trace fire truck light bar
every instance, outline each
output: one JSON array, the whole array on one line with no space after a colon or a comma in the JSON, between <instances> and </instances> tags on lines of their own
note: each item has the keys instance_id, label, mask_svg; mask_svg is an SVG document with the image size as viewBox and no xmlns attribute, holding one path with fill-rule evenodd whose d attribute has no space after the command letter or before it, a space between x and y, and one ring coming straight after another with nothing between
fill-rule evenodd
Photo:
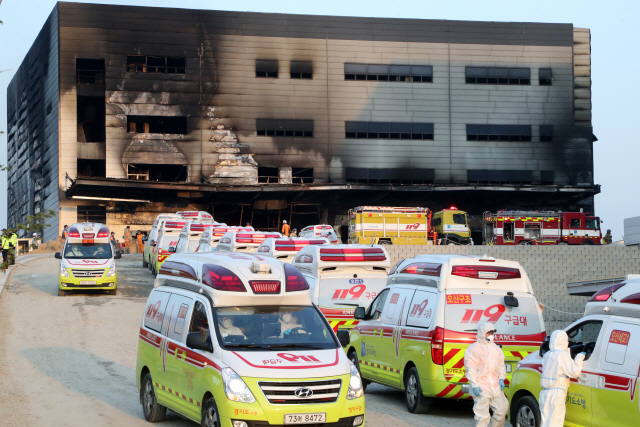
<instances>
[{"instance_id":1,"label":"fire truck light bar","mask_svg":"<svg viewBox=\"0 0 640 427\"><path fill-rule=\"evenodd\" d=\"M363 261L384 261L387 259L382 248L341 248L337 249L325 248L320 248L320 260L323 261L354 262Z\"/></svg>"}]
</instances>

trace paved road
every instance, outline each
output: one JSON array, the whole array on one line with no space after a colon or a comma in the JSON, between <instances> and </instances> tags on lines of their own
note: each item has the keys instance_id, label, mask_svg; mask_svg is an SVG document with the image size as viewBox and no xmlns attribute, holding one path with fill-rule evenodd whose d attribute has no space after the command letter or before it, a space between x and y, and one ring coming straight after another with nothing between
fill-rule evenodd
<instances>
[{"instance_id":1,"label":"paved road","mask_svg":"<svg viewBox=\"0 0 640 427\"><path fill-rule=\"evenodd\" d=\"M0 426L145 426L135 381L135 370L139 324L146 300L152 287L152 277L141 265L141 256L125 255L119 262L119 291L116 297L99 294L87 294L57 297L57 276L58 262L52 256L17 266L0 297ZM414 415L407 412L402 393L379 385L371 385L366 394L367 427L409 427L474 426L470 404L446 401L438 402L430 415ZM160 424L167 427L196 425L170 412L168 421Z\"/></svg>"}]
</instances>

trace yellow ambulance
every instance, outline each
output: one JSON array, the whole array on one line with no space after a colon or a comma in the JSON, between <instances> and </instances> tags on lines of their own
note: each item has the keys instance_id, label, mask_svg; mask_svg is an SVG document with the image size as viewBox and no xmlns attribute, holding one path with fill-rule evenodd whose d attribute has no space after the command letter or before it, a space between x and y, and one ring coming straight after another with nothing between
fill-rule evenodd
<instances>
[{"instance_id":1,"label":"yellow ambulance","mask_svg":"<svg viewBox=\"0 0 640 427\"><path fill-rule=\"evenodd\" d=\"M468 222L467 213L452 206L451 208L440 211L433 214L432 225L434 230L437 234L438 238L438 244L445 245L466 245L470 244L471 240L470 230Z\"/></svg>"},{"instance_id":2,"label":"yellow ambulance","mask_svg":"<svg viewBox=\"0 0 640 427\"><path fill-rule=\"evenodd\" d=\"M67 291L82 290L107 290L112 296L117 294L117 272L115 260L121 258L121 254L109 241L110 230L104 224L86 222L73 224L69 228L67 238L64 243L63 250L55 254L55 258L60 260L58 296L65 296Z\"/></svg>"},{"instance_id":3,"label":"yellow ambulance","mask_svg":"<svg viewBox=\"0 0 640 427\"><path fill-rule=\"evenodd\" d=\"M263 258L252 254L232 252L174 254L161 268L143 313L139 334L136 376L144 417L151 422L163 421L168 408L201 425L223 427L292 426L299 425L360 427L365 422L365 401L361 377L342 349L342 345L348 343L348 334L338 339L318 308L312 303L307 282L296 268L272 258Z\"/></svg>"},{"instance_id":4,"label":"yellow ambulance","mask_svg":"<svg viewBox=\"0 0 640 427\"><path fill-rule=\"evenodd\" d=\"M640 425L640 399L638 395L640 384L640 277L629 277L620 284L610 285L594 294L586 305L584 316L565 329L569 338L569 349L573 359L580 351L587 354L580 377L576 380L572 379L566 397L566 409L565 426L582 427L592 426L633 427ZM542 357L549 349L549 342L545 341L538 351L531 354L519 363L513 375L508 395L510 406L509 418L513 426L540 426L540 410L538 400L541 389Z\"/></svg>"},{"instance_id":5,"label":"yellow ambulance","mask_svg":"<svg viewBox=\"0 0 640 427\"><path fill-rule=\"evenodd\" d=\"M431 226L431 212L428 208L414 207L392 207L365 206L349 209L349 244L415 245L435 244L436 235Z\"/></svg>"},{"instance_id":6,"label":"yellow ambulance","mask_svg":"<svg viewBox=\"0 0 640 427\"><path fill-rule=\"evenodd\" d=\"M365 382L374 382L405 391L405 404L411 413L424 413L437 398L458 399L472 399L462 388L468 384L464 367L464 355L466 348L476 340L478 324L489 322L496 325L495 342L503 347L507 370L507 384L517 363L528 354L537 350L545 338L545 330L541 309L533 294L531 284L523 268L516 262L483 257L447 254L443 255L423 255L401 261L392 268L385 287L368 307L355 308L355 319L360 321L351 332L350 343L346 349L348 356L359 369Z\"/></svg>"}]
</instances>

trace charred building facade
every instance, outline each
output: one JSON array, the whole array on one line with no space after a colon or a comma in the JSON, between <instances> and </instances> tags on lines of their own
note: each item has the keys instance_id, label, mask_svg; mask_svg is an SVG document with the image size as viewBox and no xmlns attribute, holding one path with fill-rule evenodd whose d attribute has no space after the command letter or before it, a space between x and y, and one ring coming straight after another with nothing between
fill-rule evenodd
<instances>
[{"instance_id":1,"label":"charred building facade","mask_svg":"<svg viewBox=\"0 0 640 427\"><path fill-rule=\"evenodd\" d=\"M104 221L117 231L129 224L134 229L147 229L158 212L192 209L210 210L218 221L236 224L251 222L258 229L274 229L285 218L298 227L319 222L343 225L347 209L359 205L413 205L439 209L453 204L473 214L502 209L593 209L593 197L600 190L593 180L591 109L590 32L567 24L501 23L290 15L58 3L8 88L8 219L11 226L49 207L61 213L45 233L45 241L58 235L63 225L82 220Z\"/></svg>"}]
</instances>

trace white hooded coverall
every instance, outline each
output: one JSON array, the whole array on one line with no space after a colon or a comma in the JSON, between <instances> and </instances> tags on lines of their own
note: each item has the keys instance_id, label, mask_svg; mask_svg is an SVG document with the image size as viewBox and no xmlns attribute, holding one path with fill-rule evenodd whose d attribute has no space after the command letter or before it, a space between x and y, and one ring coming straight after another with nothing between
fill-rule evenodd
<instances>
[{"instance_id":1,"label":"white hooded coverall","mask_svg":"<svg viewBox=\"0 0 640 427\"><path fill-rule=\"evenodd\" d=\"M476 427L504 427L509 405L504 393L500 388L499 380L506 380L506 370L504 353L497 345L486 340L487 332L495 330L494 325L490 323L479 325L475 344L471 344L467 349L464 356L466 375L470 385L470 393L474 400L474 417L476 421ZM473 389L479 387L482 391L480 396L475 396ZM494 412L491 418L489 411L490 407Z\"/></svg>"},{"instance_id":2,"label":"white hooded coverall","mask_svg":"<svg viewBox=\"0 0 640 427\"><path fill-rule=\"evenodd\" d=\"M566 411L566 397L571 378L578 378L581 373L584 361L584 354L578 354L574 361L571 357L568 347L568 337L565 331L557 330L552 333L549 344L550 350L543 356L541 381L540 382L542 389L539 396L541 415L541 427L563 427Z\"/></svg>"}]
</instances>

